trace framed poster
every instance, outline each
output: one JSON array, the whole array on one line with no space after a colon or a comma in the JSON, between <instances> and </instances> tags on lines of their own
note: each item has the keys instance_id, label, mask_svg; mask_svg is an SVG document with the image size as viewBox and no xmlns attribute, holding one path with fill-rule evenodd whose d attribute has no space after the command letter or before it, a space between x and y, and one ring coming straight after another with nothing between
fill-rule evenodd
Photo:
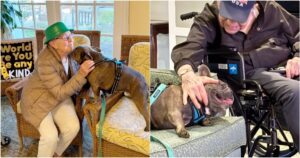
<instances>
[{"instance_id":1,"label":"framed poster","mask_svg":"<svg viewBox=\"0 0 300 158\"><path fill-rule=\"evenodd\" d=\"M2 40L1 43L1 92L3 95L5 88L6 88L17 81L29 75L34 69L34 64L37 58L37 50L35 38L25 38L27 39L9 40Z\"/></svg>"}]
</instances>

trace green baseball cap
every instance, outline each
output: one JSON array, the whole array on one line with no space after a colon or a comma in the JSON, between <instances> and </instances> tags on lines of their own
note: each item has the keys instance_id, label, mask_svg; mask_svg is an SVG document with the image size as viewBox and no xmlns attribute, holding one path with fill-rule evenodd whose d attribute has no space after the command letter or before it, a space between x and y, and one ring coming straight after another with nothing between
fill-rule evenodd
<instances>
[{"instance_id":1,"label":"green baseball cap","mask_svg":"<svg viewBox=\"0 0 300 158\"><path fill-rule=\"evenodd\" d=\"M46 28L45 32L46 40L44 43L44 44L48 44L48 42L58 37L64 33L68 31L73 31L73 29L68 29L64 23L62 22L57 22L53 24Z\"/></svg>"}]
</instances>

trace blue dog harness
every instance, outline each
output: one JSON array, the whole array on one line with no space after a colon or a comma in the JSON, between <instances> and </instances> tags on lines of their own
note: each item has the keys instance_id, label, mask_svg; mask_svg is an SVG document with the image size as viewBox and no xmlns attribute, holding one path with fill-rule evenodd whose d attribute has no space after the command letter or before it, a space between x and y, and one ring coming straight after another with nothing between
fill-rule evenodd
<instances>
[{"instance_id":1,"label":"blue dog harness","mask_svg":"<svg viewBox=\"0 0 300 158\"><path fill-rule=\"evenodd\" d=\"M192 111L192 115L193 114L191 122L186 126L189 126L201 123L203 121L206 119L205 108L203 108L205 106L202 106L202 109L204 112L202 113L199 109L198 110L192 102L191 101L192 106L191 104Z\"/></svg>"}]
</instances>

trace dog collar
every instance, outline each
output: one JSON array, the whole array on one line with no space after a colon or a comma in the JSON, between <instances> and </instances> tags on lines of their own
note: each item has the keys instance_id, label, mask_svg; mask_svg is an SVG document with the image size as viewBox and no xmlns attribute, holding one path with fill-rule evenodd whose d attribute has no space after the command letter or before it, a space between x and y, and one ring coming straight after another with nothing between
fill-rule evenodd
<instances>
[{"instance_id":1,"label":"dog collar","mask_svg":"<svg viewBox=\"0 0 300 158\"><path fill-rule=\"evenodd\" d=\"M105 93L113 94L116 90L117 88L121 77L123 66L122 62L119 61L115 59L111 60L111 59L106 58L103 60L94 61L95 64L92 66L95 66L103 62L111 62L115 63L116 66L115 71L115 75L116 73L112 87L108 90L103 90L103 89L101 90Z\"/></svg>"},{"instance_id":2,"label":"dog collar","mask_svg":"<svg viewBox=\"0 0 300 158\"><path fill-rule=\"evenodd\" d=\"M121 76L122 70L123 67L122 62L118 61L119 60L114 60L115 65L116 63L115 75L116 73L115 77L112 87L109 92L111 93L109 94L113 94L118 86Z\"/></svg>"}]
</instances>

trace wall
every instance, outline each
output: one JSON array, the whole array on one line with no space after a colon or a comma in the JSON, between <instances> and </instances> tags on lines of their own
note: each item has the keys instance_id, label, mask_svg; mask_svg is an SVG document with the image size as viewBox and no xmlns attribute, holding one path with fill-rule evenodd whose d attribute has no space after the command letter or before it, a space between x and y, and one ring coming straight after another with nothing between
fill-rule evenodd
<instances>
[{"instance_id":1,"label":"wall","mask_svg":"<svg viewBox=\"0 0 300 158\"><path fill-rule=\"evenodd\" d=\"M60 2L58 1L46 1L47 12L48 24L48 25L52 25L54 23L58 21L60 21L61 16L60 15L61 11L60 13Z\"/></svg>"},{"instance_id":2,"label":"wall","mask_svg":"<svg viewBox=\"0 0 300 158\"><path fill-rule=\"evenodd\" d=\"M129 4L129 34L136 35L150 35L150 8L149 1L130 1Z\"/></svg>"},{"instance_id":3,"label":"wall","mask_svg":"<svg viewBox=\"0 0 300 158\"><path fill-rule=\"evenodd\" d=\"M114 46L113 57L120 59L121 51L121 35L125 34L129 34L128 29L129 31L129 2L127 1L115 1L114 18Z\"/></svg>"},{"instance_id":4,"label":"wall","mask_svg":"<svg viewBox=\"0 0 300 158\"><path fill-rule=\"evenodd\" d=\"M151 21L168 21L168 1L151 1L150 4L150 9Z\"/></svg>"},{"instance_id":5,"label":"wall","mask_svg":"<svg viewBox=\"0 0 300 158\"><path fill-rule=\"evenodd\" d=\"M190 30L190 27L193 22L193 19L186 20L184 21L180 20L180 15L186 13L194 11L197 12L201 12L207 2L211 3L213 1L211 0L204 0L202 1L169 1L168 10L170 11L168 12L169 18L169 57L164 61L169 62L170 68L170 69L174 69L174 65L171 59L171 51L175 45L184 41Z\"/></svg>"}]
</instances>

